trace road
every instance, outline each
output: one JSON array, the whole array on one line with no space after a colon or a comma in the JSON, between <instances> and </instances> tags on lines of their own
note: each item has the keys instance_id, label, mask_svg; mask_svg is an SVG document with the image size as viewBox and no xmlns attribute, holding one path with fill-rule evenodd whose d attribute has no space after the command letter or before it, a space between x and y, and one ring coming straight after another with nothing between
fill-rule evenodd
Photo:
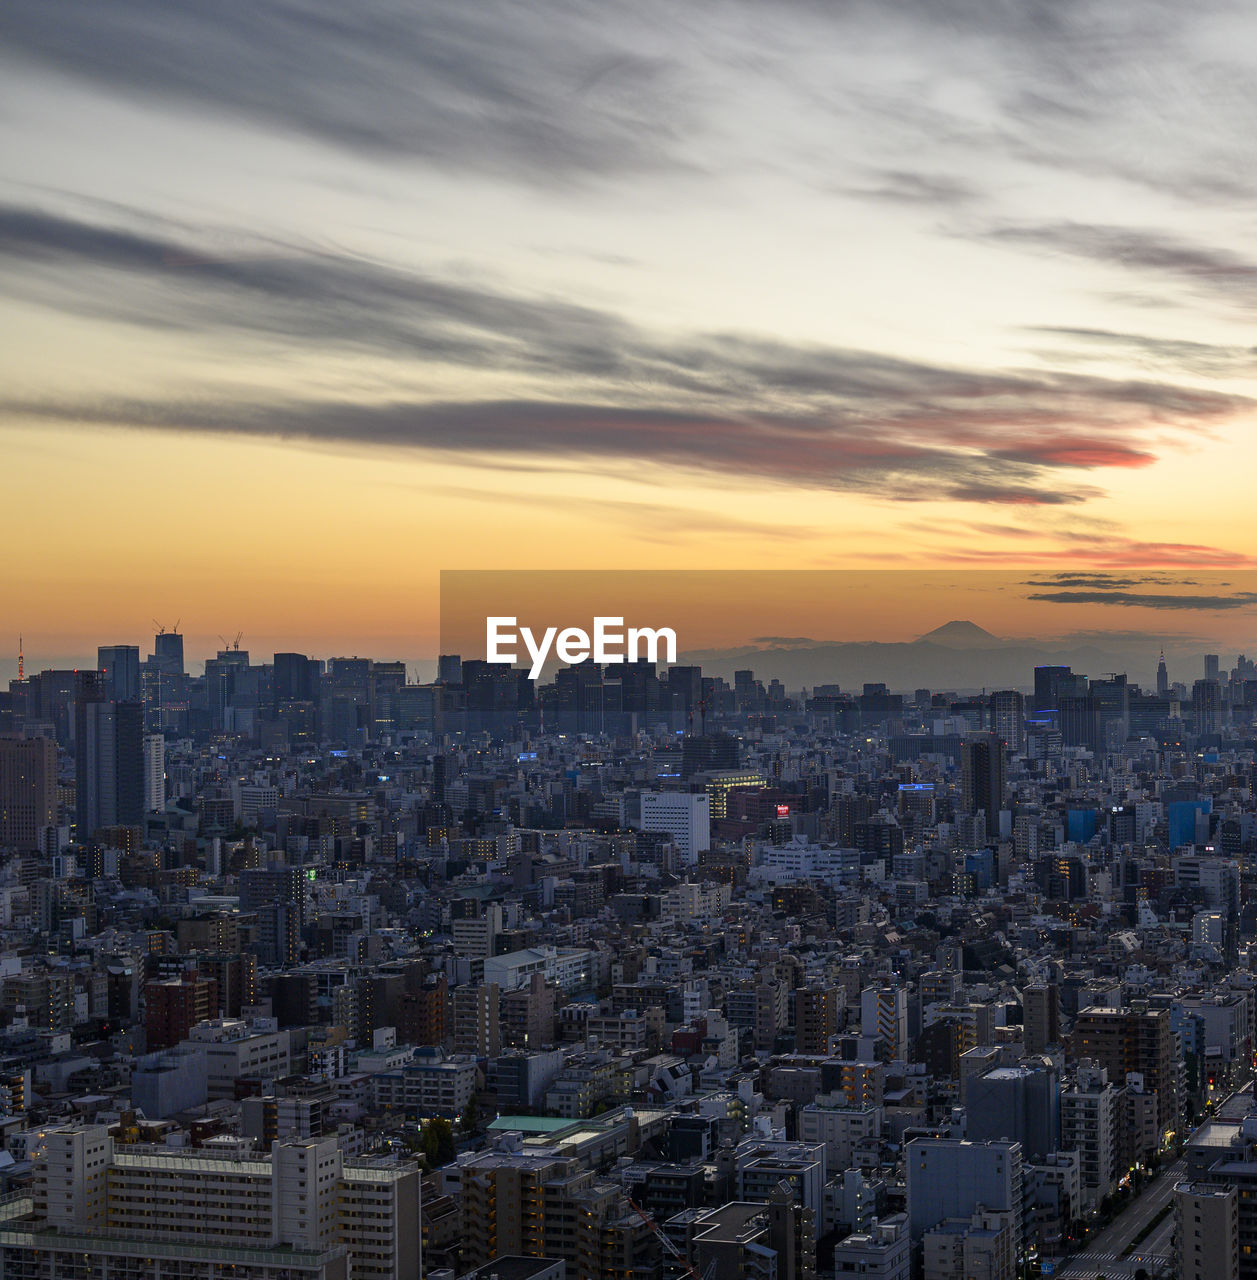
<instances>
[{"instance_id":1,"label":"road","mask_svg":"<svg viewBox=\"0 0 1257 1280\"><path fill-rule=\"evenodd\" d=\"M1131 1243L1172 1199L1173 1189L1185 1172L1185 1163L1180 1159L1165 1169L1118 1218L1095 1237L1085 1252L1076 1254L1061 1262L1053 1274L1063 1280L1092 1280L1101 1275L1110 1279L1131 1276L1141 1267L1154 1276L1172 1261L1169 1241L1174 1226L1172 1213L1151 1232L1132 1253L1122 1256Z\"/></svg>"},{"instance_id":2,"label":"road","mask_svg":"<svg viewBox=\"0 0 1257 1280\"><path fill-rule=\"evenodd\" d=\"M1174 1215L1169 1213L1131 1253L1124 1253L1132 1241L1156 1216L1160 1209L1172 1201L1173 1187L1185 1173L1185 1162L1180 1160L1165 1169L1121 1215L1092 1241L1086 1251L1057 1262L1053 1275L1061 1280L1094 1280L1098 1275L1113 1280L1133 1276L1141 1268L1153 1276L1172 1275ZM1240 1120L1253 1109L1254 1089L1251 1080L1220 1104L1215 1114L1220 1119Z\"/></svg>"}]
</instances>

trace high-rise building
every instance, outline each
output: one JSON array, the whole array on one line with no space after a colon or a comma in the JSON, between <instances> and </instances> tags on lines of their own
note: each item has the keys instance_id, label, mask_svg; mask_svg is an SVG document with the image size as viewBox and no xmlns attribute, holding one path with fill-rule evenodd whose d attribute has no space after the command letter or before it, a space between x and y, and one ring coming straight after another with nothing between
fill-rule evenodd
<instances>
[{"instance_id":1,"label":"high-rise building","mask_svg":"<svg viewBox=\"0 0 1257 1280\"><path fill-rule=\"evenodd\" d=\"M907 1209L911 1235L917 1241L944 1220L971 1217L980 1209L1013 1215L1015 1257L1021 1253L1023 1194L1023 1160L1020 1144L1015 1141L973 1142L955 1139L918 1138L905 1145Z\"/></svg>"},{"instance_id":2,"label":"high-rise building","mask_svg":"<svg viewBox=\"0 0 1257 1280\"><path fill-rule=\"evenodd\" d=\"M797 1053L827 1056L830 1048L830 1039L837 1033L840 1004L840 989L835 986L798 987L793 993L794 1007L795 1047Z\"/></svg>"},{"instance_id":3,"label":"high-rise building","mask_svg":"<svg viewBox=\"0 0 1257 1280\"><path fill-rule=\"evenodd\" d=\"M1175 1274L1179 1280L1218 1280L1222 1277L1240 1276L1239 1198L1242 1193L1236 1186L1199 1181L1178 1183L1174 1191L1175 1231Z\"/></svg>"},{"instance_id":4,"label":"high-rise building","mask_svg":"<svg viewBox=\"0 0 1257 1280\"><path fill-rule=\"evenodd\" d=\"M98 672L80 672L75 702L75 733L77 832L79 840L89 841L100 828L140 824L144 814L143 707L137 702L113 702L106 700L103 682Z\"/></svg>"},{"instance_id":5,"label":"high-rise building","mask_svg":"<svg viewBox=\"0 0 1257 1280\"><path fill-rule=\"evenodd\" d=\"M464 984L453 991L453 1036L455 1052L493 1058L501 1051L500 987L495 983L481 984Z\"/></svg>"},{"instance_id":6,"label":"high-rise building","mask_svg":"<svg viewBox=\"0 0 1257 1280\"><path fill-rule=\"evenodd\" d=\"M140 655L138 645L99 646L97 666L103 676L105 697L109 700L119 702L137 702L141 700L140 670Z\"/></svg>"},{"instance_id":7,"label":"high-rise building","mask_svg":"<svg viewBox=\"0 0 1257 1280\"><path fill-rule=\"evenodd\" d=\"M1041 1055L1049 1045L1059 1044L1061 1037L1059 987L1055 982L1028 985L1023 992L1023 1047L1027 1055Z\"/></svg>"},{"instance_id":8,"label":"high-rise building","mask_svg":"<svg viewBox=\"0 0 1257 1280\"><path fill-rule=\"evenodd\" d=\"M154 641L154 650L150 661L164 672L177 675L185 675L183 636L176 631L163 631L156 635Z\"/></svg>"},{"instance_id":9,"label":"high-rise building","mask_svg":"<svg viewBox=\"0 0 1257 1280\"><path fill-rule=\"evenodd\" d=\"M1084 1202L1093 1207L1110 1194L1116 1184L1121 1136L1119 1131L1123 1090L1110 1082L1108 1071L1088 1059L1083 1059L1078 1065L1074 1084L1061 1095L1061 1150L1078 1152L1080 1188Z\"/></svg>"},{"instance_id":10,"label":"high-rise building","mask_svg":"<svg viewBox=\"0 0 1257 1280\"><path fill-rule=\"evenodd\" d=\"M644 791L641 795L640 830L662 832L670 836L677 847L681 863L686 866L697 865L700 853L710 849L710 797L704 792L656 792Z\"/></svg>"},{"instance_id":11,"label":"high-rise building","mask_svg":"<svg viewBox=\"0 0 1257 1280\"><path fill-rule=\"evenodd\" d=\"M43 847L43 832L57 822L57 747L51 739L40 737L28 738L0 737L0 847L35 852Z\"/></svg>"},{"instance_id":12,"label":"high-rise building","mask_svg":"<svg viewBox=\"0 0 1257 1280\"><path fill-rule=\"evenodd\" d=\"M632 1207L620 1186L550 1151L484 1151L473 1156L461 1166L464 1235L462 1257L463 1267L481 1267L504 1255L564 1258L570 1280L631 1280L639 1264L645 1267L657 1250L650 1226Z\"/></svg>"},{"instance_id":13,"label":"high-rise building","mask_svg":"<svg viewBox=\"0 0 1257 1280\"><path fill-rule=\"evenodd\" d=\"M1221 730L1222 714L1221 687L1217 679L1203 679L1194 682L1192 690L1192 710L1194 731L1199 735L1217 733Z\"/></svg>"},{"instance_id":14,"label":"high-rise building","mask_svg":"<svg viewBox=\"0 0 1257 1280\"><path fill-rule=\"evenodd\" d=\"M1072 676L1071 668L1067 666L1040 665L1034 668L1034 685L1033 708L1036 713L1057 709L1063 685L1069 681Z\"/></svg>"},{"instance_id":15,"label":"high-rise building","mask_svg":"<svg viewBox=\"0 0 1257 1280\"><path fill-rule=\"evenodd\" d=\"M1205 674L1205 680L1217 682L1220 678L1220 659L1218 654L1206 654L1204 658Z\"/></svg>"},{"instance_id":16,"label":"high-rise building","mask_svg":"<svg viewBox=\"0 0 1257 1280\"><path fill-rule=\"evenodd\" d=\"M889 1060L905 1057L908 1049L908 1023L907 994L904 989L896 987L869 987L861 992L861 1028L863 1036L877 1038L885 1045Z\"/></svg>"},{"instance_id":17,"label":"high-rise building","mask_svg":"<svg viewBox=\"0 0 1257 1280\"><path fill-rule=\"evenodd\" d=\"M1079 1058L1090 1058L1107 1070L1110 1079L1124 1084L1130 1072L1142 1076L1146 1090L1157 1095L1157 1131L1164 1136L1177 1131L1179 1118L1177 1041L1171 1026L1171 1012L1167 1009L1150 1009L1139 1007L1116 1009L1090 1007L1080 1011L1073 1028L1075 1051Z\"/></svg>"},{"instance_id":18,"label":"high-rise building","mask_svg":"<svg viewBox=\"0 0 1257 1280\"><path fill-rule=\"evenodd\" d=\"M144 799L145 812L160 812L165 809L166 799L165 748L165 739L163 734L146 734L143 739Z\"/></svg>"},{"instance_id":19,"label":"high-rise building","mask_svg":"<svg viewBox=\"0 0 1257 1280\"><path fill-rule=\"evenodd\" d=\"M967 1138L979 1141L1000 1138L1014 1139L1021 1143L1024 1158L1031 1163L1041 1160L1060 1147L1060 1087L1056 1069L1049 1064L1034 1066L999 1067L969 1079L966 1086Z\"/></svg>"},{"instance_id":20,"label":"high-rise building","mask_svg":"<svg viewBox=\"0 0 1257 1280\"><path fill-rule=\"evenodd\" d=\"M240 905L243 912L256 912L258 920L257 950L260 963L271 968L295 963L299 957L301 945L301 932L305 919L305 878L301 868L274 863L267 867L244 869L240 875Z\"/></svg>"},{"instance_id":21,"label":"high-rise building","mask_svg":"<svg viewBox=\"0 0 1257 1280\"><path fill-rule=\"evenodd\" d=\"M1169 693L1169 687L1168 672L1165 660L1164 650L1161 650L1159 658L1156 675L1156 688L1158 697L1167 697Z\"/></svg>"},{"instance_id":22,"label":"high-rise building","mask_svg":"<svg viewBox=\"0 0 1257 1280\"><path fill-rule=\"evenodd\" d=\"M218 989L215 980L202 978L193 971L181 978L150 982L144 987L146 1042L149 1051L166 1049L180 1043L198 1023L215 1017L218 1011Z\"/></svg>"},{"instance_id":23,"label":"high-rise building","mask_svg":"<svg viewBox=\"0 0 1257 1280\"><path fill-rule=\"evenodd\" d=\"M996 734L982 734L962 743L962 807L964 812L974 814L980 811L987 815L988 829L995 829L999 813L1005 806L1006 776L1006 749L1003 741Z\"/></svg>"},{"instance_id":24,"label":"high-rise building","mask_svg":"<svg viewBox=\"0 0 1257 1280\"><path fill-rule=\"evenodd\" d=\"M990 723L993 734L1002 740L1008 750L1016 753L1023 750L1025 743L1025 711L1023 694L1015 690L1001 690L990 694Z\"/></svg>"}]
</instances>

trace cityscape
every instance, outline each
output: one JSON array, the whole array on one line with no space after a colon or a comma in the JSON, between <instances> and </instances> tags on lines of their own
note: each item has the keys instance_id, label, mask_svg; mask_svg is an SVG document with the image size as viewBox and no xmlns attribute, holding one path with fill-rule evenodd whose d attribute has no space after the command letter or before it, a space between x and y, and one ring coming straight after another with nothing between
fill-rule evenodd
<instances>
[{"instance_id":1,"label":"cityscape","mask_svg":"<svg viewBox=\"0 0 1257 1280\"><path fill-rule=\"evenodd\" d=\"M1225 0L4 0L0 8L0 538L0 1280L1257 1280L1257 300L1257 7Z\"/></svg>"},{"instance_id":2,"label":"cityscape","mask_svg":"<svg viewBox=\"0 0 1257 1280\"><path fill-rule=\"evenodd\" d=\"M0 1274L32 1280L135 1276L334 1280L511 1276L669 1280L732 1274L794 1280L1251 1275L1257 1224L1257 1106L1253 1106L1257 938L1257 666L1204 654L1199 671L1156 670L1155 687L1051 665L1027 670L1024 687L981 692L787 686L743 668L729 681L692 665L578 662L536 681L522 668L445 654L429 683L412 682L404 662L283 652L258 662L235 636L193 675L178 630L161 628L151 646L101 645L94 668L22 670L0 697L0 1133Z\"/></svg>"}]
</instances>

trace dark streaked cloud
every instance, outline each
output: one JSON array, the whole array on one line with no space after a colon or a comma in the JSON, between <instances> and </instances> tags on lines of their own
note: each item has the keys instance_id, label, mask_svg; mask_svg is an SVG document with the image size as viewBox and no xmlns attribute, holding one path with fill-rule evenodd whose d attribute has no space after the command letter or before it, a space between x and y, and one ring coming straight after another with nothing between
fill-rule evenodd
<instances>
[{"instance_id":1,"label":"dark streaked cloud","mask_svg":"<svg viewBox=\"0 0 1257 1280\"><path fill-rule=\"evenodd\" d=\"M501 173L548 184L585 174L666 168L678 163L671 141L689 114L684 75L662 53L662 40L633 37L603 11L572 2L542 3L525 0L478 0L477 4L359 0L348 6L328 0L184 0L174 5L158 0L13 0L5 8L2 37L9 57L57 71L134 99L175 103L308 135L346 148Z\"/></svg>"},{"instance_id":2,"label":"dark streaked cloud","mask_svg":"<svg viewBox=\"0 0 1257 1280\"><path fill-rule=\"evenodd\" d=\"M865 182L843 186L836 189L839 193L869 200L910 206L919 205L939 209L949 206L961 206L977 199L980 193L975 186L951 174L908 170L876 170L871 173Z\"/></svg>"},{"instance_id":3,"label":"dark streaked cloud","mask_svg":"<svg viewBox=\"0 0 1257 1280\"><path fill-rule=\"evenodd\" d=\"M349 352L389 358L411 381L438 367L493 371L544 384L547 391L469 401L440 401L400 389L375 403L287 398L269 402L203 394L180 404L10 404L11 412L119 426L138 423L180 430L242 433L373 446L412 447L498 459L624 463L636 457L689 470L919 500L937 499L1038 507L1076 504L1100 492L1076 473L1145 466L1155 460L1147 428L1187 438L1252 407L1243 397L1163 382L1104 379L1073 374L950 368L869 352L710 332L664 341L606 310L434 277L357 256L265 241L205 236L163 224L103 224L32 208L0 205L0 291L91 318L200 334L256 356L259 337L277 353L323 357Z\"/></svg>"},{"instance_id":4,"label":"dark streaked cloud","mask_svg":"<svg viewBox=\"0 0 1257 1280\"><path fill-rule=\"evenodd\" d=\"M1206 377L1252 375L1257 372L1257 346L1226 345L1092 328L1060 326L1027 326L1027 331L1060 338L1084 348L1101 349L1106 353L1125 356L1154 367L1175 369Z\"/></svg>"},{"instance_id":5,"label":"dark streaked cloud","mask_svg":"<svg viewBox=\"0 0 1257 1280\"><path fill-rule=\"evenodd\" d=\"M1110 266L1117 266L1173 280L1248 310L1257 309L1257 263L1230 248L1198 243L1165 232L1134 227L1071 222L991 226L976 234L990 242L1060 253Z\"/></svg>"},{"instance_id":6,"label":"dark streaked cloud","mask_svg":"<svg viewBox=\"0 0 1257 1280\"><path fill-rule=\"evenodd\" d=\"M1257 605L1257 592L1244 592L1226 596L1218 595L1166 595L1115 590L1064 590L1031 593L1025 598L1036 601L1070 604L1094 604L1176 611L1228 611L1247 608Z\"/></svg>"}]
</instances>

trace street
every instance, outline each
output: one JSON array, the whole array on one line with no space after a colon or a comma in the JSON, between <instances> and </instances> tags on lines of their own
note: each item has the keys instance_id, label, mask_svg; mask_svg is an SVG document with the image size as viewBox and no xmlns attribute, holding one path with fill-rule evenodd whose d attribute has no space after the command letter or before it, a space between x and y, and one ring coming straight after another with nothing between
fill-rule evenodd
<instances>
[{"instance_id":1,"label":"street","mask_svg":"<svg viewBox=\"0 0 1257 1280\"><path fill-rule=\"evenodd\" d=\"M1111 1278L1132 1276L1142 1267L1154 1276L1172 1265L1171 1237L1173 1230L1173 1214L1168 1215L1135 1250L1123 1257L1122 1253L1172 1199L1174 1186L1183 1176L1186 1164L1179 1159L1163 1171L1119 1217L1092 1240L1087 1250L1060 1262L1052 1274L1066 1280L1093 1280L1100 1275Z\"/></svg>"}]
</instances>

